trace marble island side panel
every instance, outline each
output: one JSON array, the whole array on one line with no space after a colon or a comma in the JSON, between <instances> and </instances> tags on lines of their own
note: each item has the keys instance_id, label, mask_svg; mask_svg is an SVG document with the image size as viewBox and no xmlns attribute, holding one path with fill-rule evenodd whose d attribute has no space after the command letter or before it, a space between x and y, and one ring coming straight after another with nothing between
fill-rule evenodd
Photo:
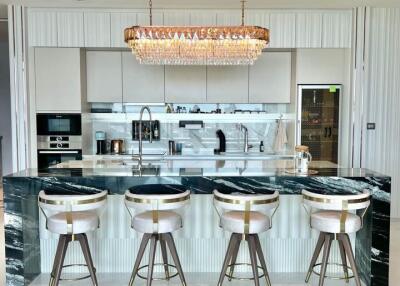
<instances>
[{"instance_id":1,"label":"marble island side panel","mask_svg":"<svg viewBox=\"0 0 400 286\"><path fill-rule=\"evenodd\" d=\"M364 229L357 234L355 246L357 261L365 285L377 285L388 286L388 280L390 204L390 178L367 170L353 169L339 170L321 171L319 176L308 176L304 177L284 175L264 176L232 176L211 177L203 176L154 176L146 177L124 176L83 176L78 174L64 173L53 174L43 173L32 170L4 178L5 221L6 245L7 285L28 285L38 275L42 272L41 265L39 225L39 214L37 206L37 195L40 190L50 190L74 194L93 193L104 189L109 190L110 195L122 195L129 186L154 183L180 183L188 187L195 195L210 195L214 189L247 191L253 193L260 193L278 190L283 195L300 195L302 189L315 189L324 190L329 194L357 193L364 189L370 190L373 198L371 206L365 218L366 222Z\"/></svg>"}]
</instances>

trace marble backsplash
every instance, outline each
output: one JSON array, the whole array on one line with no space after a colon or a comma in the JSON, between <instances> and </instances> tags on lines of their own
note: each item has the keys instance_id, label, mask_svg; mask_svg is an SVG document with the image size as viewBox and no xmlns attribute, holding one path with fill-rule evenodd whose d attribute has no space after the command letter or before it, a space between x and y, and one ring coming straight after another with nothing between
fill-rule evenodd
<instances>
[{"instance_id":1,"label":"marble backsplash","mask_svg":"<svg viewBox=\"0 0 400 286\"><path fill-rule=\"evenodd\" d=\"M144 149L149 152L168 151L168 141L173 140L177 142L183 143L183 146L192 146L195 151L202 149L213 149L219 147L219 141L216 135L216 131L220 129L224 132L226 139L226 145L227 151L242 151L244 144L244 135L239 127L240 121L234 122L217 122L220 120L205 120L203 129L191 130L179 127L178 121L173 122L156 118L160 121L160 140L151 143L144 141ZM83 117L83 155L91 155L96 153L96 146L95 135L96 131L102 131L106 132L107 140L118 139L123 139L126 153L138 152L138 142L132 140L132 119L127 116L113 116L110 114L104 117L98 115L86 114ZM270 119L262 121L249 121L242 123L248 128L249 144L255 146L249 152L259 152L260 141L264 141L265 152L274 153L274 144L276 137L278 124L278 120L274 119ZM286 131L288 142L282 152L293 150L295 137L295 121L292 119L284 119L282 122ZM207 119L207 113L203 116Z\"/></svg>"}]
</instances>

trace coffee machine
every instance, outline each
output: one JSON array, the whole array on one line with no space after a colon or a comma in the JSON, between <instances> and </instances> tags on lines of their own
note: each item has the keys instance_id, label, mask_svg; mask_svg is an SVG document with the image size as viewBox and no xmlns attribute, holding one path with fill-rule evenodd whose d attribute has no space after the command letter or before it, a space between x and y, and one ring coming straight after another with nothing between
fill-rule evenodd
<instances>
[{"instance_id":1,"label":"coffee machine","mask_svg":"<svg viewBox=\"0 0 400 286\"><path fill-rule=\"evenodd\" d=\"M106 137L106 133L102 131L96 131L95 137L96 139L97 150L96 154L98 155L107 154L107 146Z\"/></svg>"}]
</instances>

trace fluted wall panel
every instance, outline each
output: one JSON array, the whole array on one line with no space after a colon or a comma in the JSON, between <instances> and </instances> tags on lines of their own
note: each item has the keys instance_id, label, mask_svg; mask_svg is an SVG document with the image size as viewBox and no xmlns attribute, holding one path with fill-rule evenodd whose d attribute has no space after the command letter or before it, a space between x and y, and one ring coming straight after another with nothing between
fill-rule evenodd
<instances>
[{"instance_id":1,"label":"fluted wall panel","mask_svg":"<svg viewBox=\"0 0 400 286\"><path fill-rule=\"evenodd\" d=\"M192 195L190 206L186 207L181 213L184 218L184 227L173 234L184 270L188 272L219 272L225 255L230 234L221 230L218 226L219 217L214 208L211 195ZM285 195L281 197L281 204L273 220L273 226L271 230L260 235L260 239L269 268L270 272L305 272L314 249L318 233L310 229L308 216L301 203L301 196ZM96 267L98 272L130 272L132 268L140 243L141 235L130 228L130 217L123 203L124 196L109 196L107 207L102 216L100 229L93 233L88 234L89 242ZM40 220L41 226L40 230L41 264L42 273L50 273L57 244L57 236L45 230L44 218L41 214ZM66 258L66 264L75 263L80 263L84 261L77 242L73 242ZM238 262L249 262L248 248L246 244L242 242ZM335 244L332 253L332 262L340 260ZM78 272L86 269L69 269L65 271ZM245 267L239 267L238 271L251 271ZM157 251L157 262L161 259ZM164 271L157 267L156 271Z\"/></svg>"},{"instance_id":2,"label":"fluted wall panel","mask_svg":"<svg viewBox=\"0 0 400 286\"><path fill-rule=\"evenodd\" d=\"M399 166L400 158L400 150L399 146L400 136L400 30L400 8L371 8L368 19L367 29L368 39L366 49L366 60L365 64L366 76L364 88L365 92L364 123L364 132L365 136L364 145L363 162L365 167L388 175L392 176L392 216L400 216L399 206L400 170ZM376 130L366 130L366 123L370 122L376 124Z\"/></svg>"}]
</instances>

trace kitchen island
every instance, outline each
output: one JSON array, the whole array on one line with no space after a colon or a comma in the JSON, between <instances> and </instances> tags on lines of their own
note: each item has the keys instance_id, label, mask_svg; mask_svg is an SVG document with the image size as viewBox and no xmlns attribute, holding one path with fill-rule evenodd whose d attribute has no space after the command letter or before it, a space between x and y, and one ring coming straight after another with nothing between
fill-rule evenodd
<instances>
[{"instance_id":1,"label":"kitchen island","mask_svg":"<svg viewBox=\"0 0 400 286\"><path fill-rule=\"evenodd\" d=\"M273 228L260 238L262 242L270 272L291 273L306 272L318 234L310 229L308 217L302 206L302 198L300 194L303 189L321 191L327 194L354 194L366 189L372 193L372 203L366 214L364 228L353 238L358 269L365 285L388 285L389 261L390 203L391 181L389 177L365 169L315 168L316 175L296 176L287 172L289 165L273 166L270 161L260 165L249 161L245 167L232 165L222 160L215 160L213 167L199 165L195 168L179 167L163 164L147 164L140 173L127 164L104 168L57 168L42 172L30 169L4 178L4 191L7 270L7 285L30 285L42 273L50 273L57 237L45 231L43 218L39 212L37 204L37 196L40 190L70 194L86 194L108 189L110 195L107 208L103 216L100 229L89 236L93 254L98 273L130 273L140 238L137 233L130 229L128 215L123 206L123 194L131 186L156 183L180 183L192 191L191 204L184 214L184 228L176 233L177 248L182 258L183 271L196 273L219 272L228 240L228 235L218 228L218 217L212 206L212 191L216 189L229 192L268 193L277 189L281 196L281 204L273 222ZM238 257L244 261L249 260L244 251ZM74 252L66 261L77 259ZM338 257L334 250L333 260Z\"/></svg>"}]
</instances>

